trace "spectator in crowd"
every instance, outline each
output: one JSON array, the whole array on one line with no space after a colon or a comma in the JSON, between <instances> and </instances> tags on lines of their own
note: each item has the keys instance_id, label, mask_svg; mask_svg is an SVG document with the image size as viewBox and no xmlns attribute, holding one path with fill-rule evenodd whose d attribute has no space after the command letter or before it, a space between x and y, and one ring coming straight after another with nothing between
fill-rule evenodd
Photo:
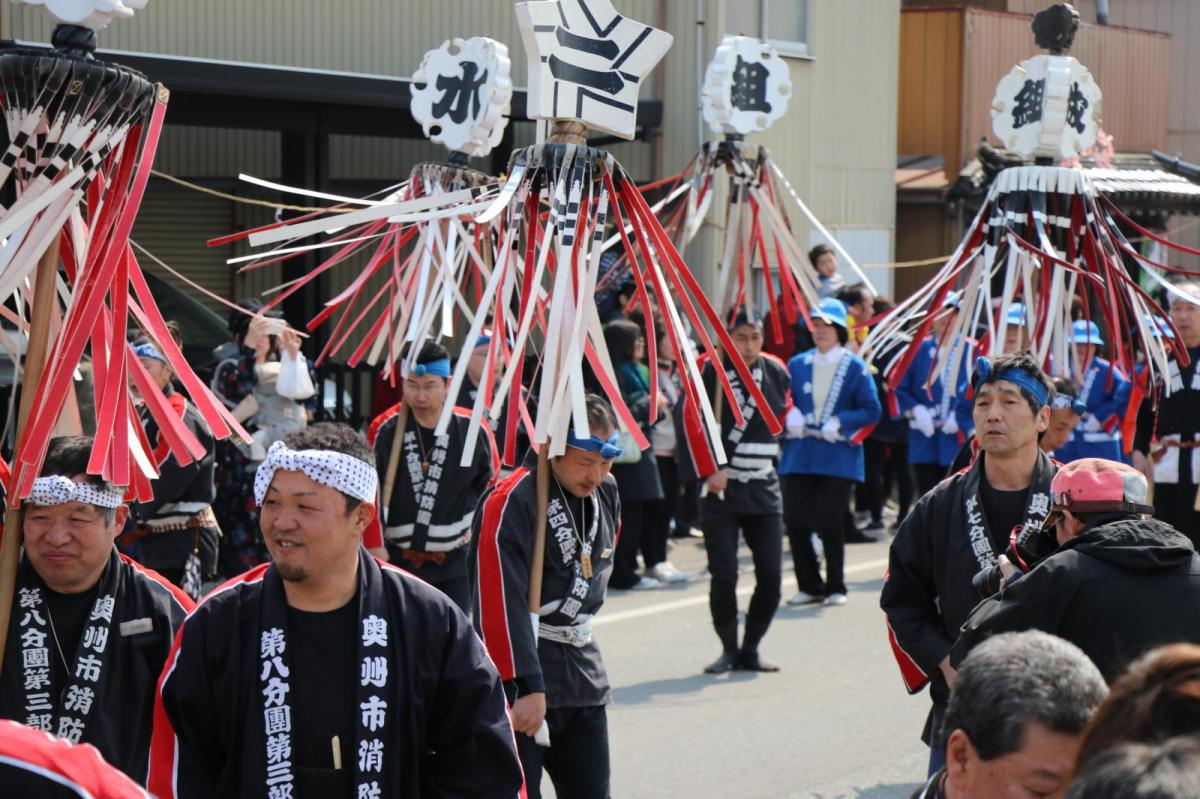
<instances>
[{"instance_id":1,"label":"spectator in crowd","mask_svg":"<svg viewBox=\"0 0 1200 799\"><path fill-rule=\"evenodd\" d=\"M913 799L972 799L1029 796L1057 799L1066 794L1082 731L1108 690L1096 666L1074 645L1044 633L1030 631L996 636L979 647L964 663L952 689L944 728L947 742L945 767L936 772Z\"/></svg>"},{"instance_id":2,"label":"spectator in crowd","mask_svg":"<svg viewBox=\"0 0 1200 799\"><path fill-rule=\"evenodd\" d=\"M1122 454L1121 417L1128 405L1131 385L1121 370L1096 354L1103 344L1098 325L1092 321L1081 319L1073 322L1072 339L1078 357L1073 364L1079 401L1083 407L1080 424L1073 431L1067 442L1056 449L1056 458L1065 464L1083 458L1101 458L1120 461Z\"/></svg>"},{"instance_id":3,"label":"spectator in crowd","mask_svg":"<svg viewBox=\"0 0 1200 799\"><path fill-rule=\"evenodd\" d=\"M1159 743L1176 736L1200 733L1200 646L1193 644L1172 644L1151 651L1132 663L1112 684L1109 695L1093 717L1083 735L1076 770L1083 771L1090 761L1119 744L1130 742L1151 744Z\"/></svg>"},{"instance_id":4,"label":"spectator in crowd","mask_svg":"<svg viewBox=\"0 0 1200 799\"><path fill-rule=\"evenodd\" d=\"M1158 744L1123 744L1098 756L1073 781L1067 794L1067 799L1193 799L1200 796L1200 737L1184 736Z\"/></svg>"},{"instance_id":5,"label":"spectator in crowd","mask_svg":"<svg viewBox=\"0 0 1200 799\"><path fill-rule=\"evenodd\" d=\"M1146 479L1133 468L1119 462L1093 458L1074 461L1058 470L1051 485L1051 512L1044 525L1053 530L1058 549L1038 564L1016 564L1018 568L1031 570L999 594L978 605L966 622L950 659L953 666L975 645L993 633L1035 628L1063 637L1081 647L1111 681L1128 662L1151 648L1167 643L1200 642L1200 561L1189 539L1171 526L1148 517Z\"/></svg>"},{"instance_id":6,"label":"spectator in crowd","mask_svg":"<svg viewBox=\"0 0 1200 799\"><path fill-rule=\"evenodd\" d=\"M848 513L853 485L865 479L862 443L870 433L882 412L867 363L847 349L848 326L846 308L839 300L828 298L812 311L815 348L789 361L791 407L786 418L787 431L779 471L783 486L785 524L792 551L798 588L787 604L800 605L822 600L833 606L845 604L848 598L844 575L844 517ZM823 544L826 575L823 581L810 535L815 531Z\"/></svg>"},{"instance_id":7,"label":"spectator in crowd","mask_svg":"<svg viewBox=\"0 0 1200 799\"><path fill-rule=\"evenodd\" d=\"M663 491L653 448L640 452L631 444L611 469L621 497L621 534L618 542L609 587L620 590L656 588L661 583L651 575L659 564L665 562L665 540L660 552L654 535L649 551L645 546L651 535L649 528L655 517L658 503L663 500ZM643 363L645 344L644 334L637 324L628 320L618 319L608 323L604 330L606 346L612 361L622 399L647 437L659 417L668 410L665 394L651 395L647 368ZM646 574L638 575L638 551L644 554Z\"/></svg>"},{"instance_id":8,"label":"spectator in crowd","mask_svg":"<svg viewBox=\"0 0 1200 799\"><path fill-rule=\"evenodd\" d=\"M809 251L808 256L810 262L818 274L818 292L821 299L828 298L835 298L845 285L844 279L838 272L838 261L837 256L833 249L827 244L822 243L815 246Z\"/></svg>"},{"instance_id":9,"label":"spectator in crowd","mask_svg":"<svg viewBox=\"0 0 1200 799\"><path fill-rule=\"evenodd\" d=\"M668 411L660 415L650 432L651 449L655 459L663 492L663 499L654 503L647 526L643 533L643 551L650 576L664 583L686 582L690 577L689 573L681 571L667 560L668 538L674 530L677 535L690 533L679 513L681 492L677 453L677 435L674 410L681 398L681 384L669 336L662 325L656 325L657 334L658 390L665 400Z\"/></svg>"},{"instance_id":10,"label":"spectator in crowd","mask_svg":"<svg viewBox=\"0 0 1200 799\"><path fill-rule=\"evenodd\" d=\"M232 311L229 318L229 329L237 346L237 354L219 363L214 372L211 387L215 395L243 421L252 434L258 432L256 405L262 404L256 396L261 394L274 412L270 417L287 424L271 425L277 432L283 427L303 426L301 411L312 412L316 401L310 398L303 407L279 397L268 399L266 387L260 387L260 376L278 368L282 354L285 349L292 358L299 358L299 340L275 312L263 312L263 304L254 298L239 301L240 309ZM236 574L266 561L267 553L257 529L257 509L252 490L258 462L252 456L263 452L255 452L238 440L227 439L217 443L215 475L217 491L213 509L224 538L219 571L224 574ZM260 436L259 447L266 449ZM314 380L309 368L310 382Z\"/></svg>"},{"instance_id":11,"label":"spectator in crowd","mask_svg":"<svg viewBox=\"0 0 1200 799\"><path fill-rule=\"evenodd\" d=\"M969 468L943 481L919 499L893 540L880 604L886 615L889 639L908 690L914 694L929 685L933 705L921 738L931 747L931 774L943 763L940 732L949 686L956 675L948 657L962 625L979 600L973 578L982 571L991 572L1010 550L1030 544L1039 534L1049 509L1049 489L1057 465L1037 447L1038 434L1048 425L1050 382L1027 351L990 360L980 358L975 367L973 416L981 452Z\"/></svg>"},{"instance_id":12,"label":"spectator in crowd","mask_svg":"<svg viewBox=\"0 0 1200 799\"><path fill-rule=\"evenodd\" d=\"M1200 482L1200 471L1197 467L1196 448L1200 446L1200 306L1200 283L1188 281L1175 285L1169 295L1169 312L1171 321L1189 355L1187 364L1172 356L1164 379L1168 390L1163 393L1155 409L1152 403L1142 403L1132 456L1134 464L1145 474L1152 475L1154 486L1155 517L1188 535L1194 543L1200 541L1200 511L1196 510L1195 500Z\"/></svg>"},{"instance_id":13,"label":"spectator in crowd","mask_svg":"<svg viewBox=\"0 0 1200 799\"><path fill-rule=\"evenodd\" d=\"M133 530L120 538L125 546L135 542L137 559L144 565L157 571L196 600L200 597L202 578L213 578L216 573L220 532L211 504L215 498L215 444L212 432L194 405L172 385L173 370L155 344L148 340L143 340L134 346L134 352L152 382L162 391L171 410L178 415L204 449L204 456L181 466L161 435L158 424L142 401L136 382L131 382L131 390L137 398L139 416L159 470L159 477L153 481L154 499L133 505Z\"/></svg>"},{"instance_id":14,"label":"spectator in crowd","mask_svg":"<svg viewBox=\"0 0 1200 799\"><path fill-rule=\"evenodd\" d=\"M861 282L838 291L836 298L846 306L847 312L848 342L847 346L852 352L857 353L869 334L868 321L875 317L874 308L875 297L867 286Z\"/></svg>"}]
</instances>

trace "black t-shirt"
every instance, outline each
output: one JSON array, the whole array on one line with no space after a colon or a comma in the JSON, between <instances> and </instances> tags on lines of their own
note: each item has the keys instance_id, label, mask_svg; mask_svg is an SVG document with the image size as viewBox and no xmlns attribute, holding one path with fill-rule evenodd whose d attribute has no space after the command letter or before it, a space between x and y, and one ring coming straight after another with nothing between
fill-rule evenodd
<instances>
[{"instance_id":1,"label":"black t-shirt","mask_svg":"<svg viewBox=\"0 0 1200 799\"><path fill-rule=\"evenodd\" d=\"M358 595L343 607L330 612L307 612L287 607L291 695L289 699L293 714L293 761L295 765L299 796L350 796L353 791L355 761L357 661ZM332 739L337 736L340 741L341 771L334 771Z\"/></svg>"},{"instance_id":2,"label":"black t-shirt","mask_svg":"<svg viewBox=\"0 0 1200 799\"><path fill-rule=\"evenodd\" d=\"M980 480L981 498L995 553L998 555L1007 550L1013 528L1023 524L1027 507L1029 487L1014 491L1002 491L992 488L985 477Z\"/></svg>"},{"instance_id":3,"label":"black t-shirt","mask_svg":"<svg viewBox=\"0 0 1200 799\"><path fill-rule=\"evenodd\" d=\"M99 582L89 590L74 594L61 593L45 588L45 598L48 624L52 634L49 642L52 684L52 696L59 698L65 688L70 675L83 631L99 590ZM56 708L61 710L61 701Z\"/></svg>"}]
</instances>

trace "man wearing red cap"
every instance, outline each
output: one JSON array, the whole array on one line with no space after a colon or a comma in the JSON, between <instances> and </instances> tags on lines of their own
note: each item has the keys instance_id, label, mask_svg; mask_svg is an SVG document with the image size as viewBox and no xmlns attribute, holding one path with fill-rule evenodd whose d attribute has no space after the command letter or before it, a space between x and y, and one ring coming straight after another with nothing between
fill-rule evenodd
<instances>
[{"instance_id":1,"label":"man wearing red cap","mask_svg":"<svg viewBox=\"0 0 1200 799\"><path fill-rule=\"evenodd\" d=\"M1043 529L1048 536L1052 531L1059 548L1023 576L1009 578L1005 589L972 612L951 655L951 664L959 662L972 647L991 634L1038 628L1076 643L1097 665L1108 681L1114 679L1124 666L1151 648L1177 642L1200 643L1200 560L1189 538L1166 523L1148 517L1154 510L1147 502L1147 483L1142 473L1122 463L1096 458L1078 460L1060 469L1051 484L1052 506Z\"/></svg>"}]
</instances>

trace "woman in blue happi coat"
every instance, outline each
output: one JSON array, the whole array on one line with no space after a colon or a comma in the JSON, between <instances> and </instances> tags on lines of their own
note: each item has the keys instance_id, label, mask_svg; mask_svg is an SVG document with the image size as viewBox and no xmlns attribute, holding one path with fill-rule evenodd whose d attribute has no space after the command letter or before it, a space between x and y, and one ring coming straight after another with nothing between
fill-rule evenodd
<instances>
[{"instance_id":1,"label":"woman in blue happi coat","mask_svg":"<svg viewBox=\"0 0 1200 799\"><path fill-rule=\"evenodd\" d=\"M1098 325L1093 321L1080 319L1073 323L1072 338L1081 368L1073 373L1079 400L1086 407L1080 422L1064 445L1055 452L1055 458L1064 464L1083 458L1101 458L1117 461L1123 461L1122 434L1122 415L1128 407L1132 385L1121 370L1096 354L1099 347L1104 344Z\"/></svg>"},{"instance_id":2,"label":"woman in blue happi coat","mask_svg":"<svg viewBox=\"0 0 1200 799\"><path fill-rule=\"evenodd\" d=\"M908 453L916 484L917 496L925 494L942 479L965 442L970 439L973 429L970 401L966 399L968 384L968 364L972 361L973 348L967 343L959 348L961 352L953 352L930 381L931 373L937 369L943 352L939 346L956 315L959 301L958 293L952 292L933 324L933 333L923 341L909 367L902 377L894 392L899 411L907 417L911 428ZM951 340L942 346L953 347L959 342Z\"/></svg>"},{"instance_id":3,"label":"woman in blue happi coat","mask_svg":"<svg viewBox=\"0 0 1200 799\"><path fill-rule=\"evenodd\" d=\"M779 471L782 483L785 525L790 540L799 592L788 601L792 606L824 599L828 605L845 604L843 520L848 509L853 485L864 480L864 457L861 445L881 416L881 407L867 363L844 347L848 339L846 307L838 300L826 297L812 313L815 348L792 358L788 365L791 381L790 393L793 405L786 418L787 429ZM816 532L823 542L827 576L822 580L810 533Z\"/></svg>"}]
</instances>

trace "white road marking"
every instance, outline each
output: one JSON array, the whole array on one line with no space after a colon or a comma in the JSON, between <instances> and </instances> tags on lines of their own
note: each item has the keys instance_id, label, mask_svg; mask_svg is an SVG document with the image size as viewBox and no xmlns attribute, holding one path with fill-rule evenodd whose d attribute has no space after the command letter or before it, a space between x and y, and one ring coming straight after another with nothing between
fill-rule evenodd
<instances>
[{"instance_id":1,"label":"white road marking","mask_svg":"<svg viewBox=\"0 0 1200 799\"><path fill-rule=\"evenodd\" d=\"M705 592L704 594L609 614L601 614L591 622L594 626L641 618L675 610L707 604L709 595ZM877 570L881 576L889 561L886 558L846 566L844 574L852 574ZM737 589L736 593L740 596L751 594L755 588L752 582Z\"/></svg>"}]
</instances>

